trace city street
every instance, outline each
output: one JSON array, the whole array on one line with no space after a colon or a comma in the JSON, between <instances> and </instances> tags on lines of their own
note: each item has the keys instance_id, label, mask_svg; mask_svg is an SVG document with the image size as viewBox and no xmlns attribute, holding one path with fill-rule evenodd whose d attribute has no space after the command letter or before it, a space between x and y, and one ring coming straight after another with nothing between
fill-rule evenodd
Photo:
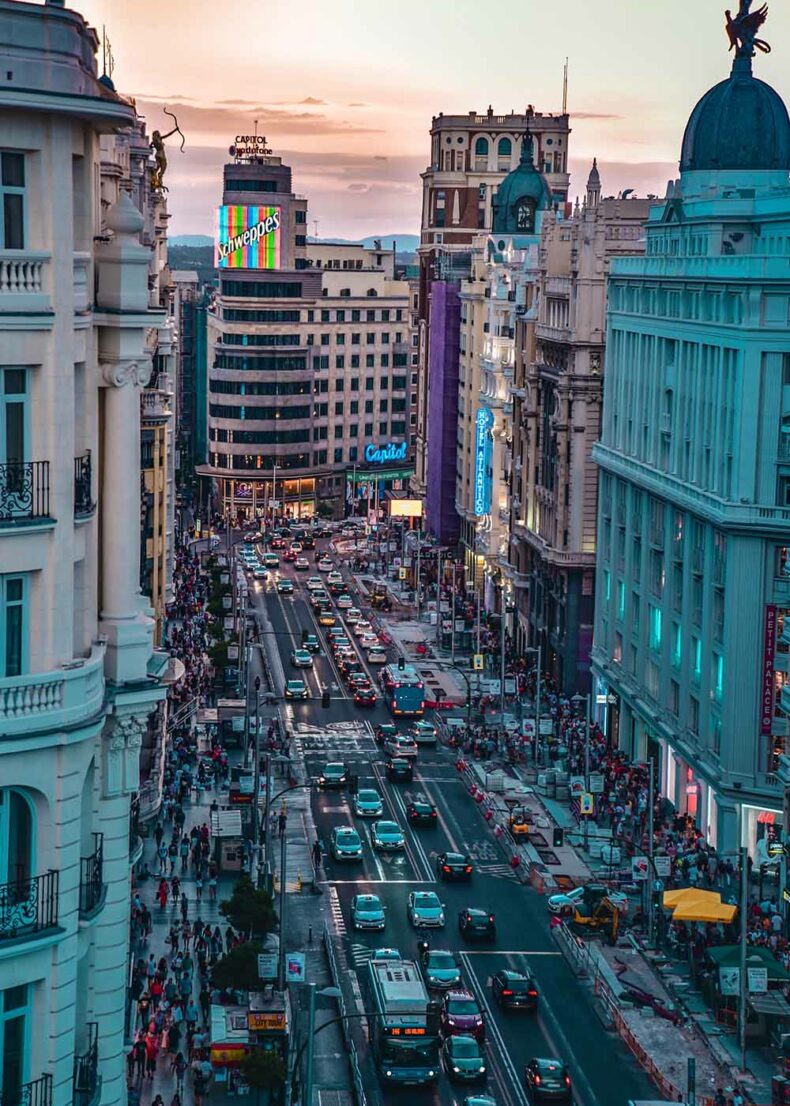
<instances>
[{"instance_id":1,"label":"city street","mask_svg":"<svg viewBox=\"0 0 790 1106\"><path fill-rule=\"evenodd\" d=\"M313 811L317 830L326 851L335 825L354 825L363 840L362 864L338 864L326 855L327 914L361 980L372 948L394 947L407 959L417 957L417 943L426 932L414 930L407 916L407 897L411 890L435 890L445 905L446 926L426 933L433 947L455 953L465 986L474 995L486 1021L487 1090L499 1106L521 1106L528 1101L523 1090L523 1067L533 1057L557 1057L568 1063L578 1106L625 1106L629 1099L653 1097L654 1087L615 1035L606 1031L594 1011L591 997L573 975L550 936L545 899L517 881L458 778L449 750L421 746L413 783L389 783L384 774L385 755L374 739L373 726L392 720L380 700L372 710L356 707L324 646L326 635L315 623L304 586L308 572L295 572L282 561L279 573L294 579L294 594L281 596L275 589L276 575L253 585L254 603L260 612L264 603L286 678L303 677L310 691L309 701L284 703L285 727L292 732L294 751L304 755L311 776L318 777L327 761L342 760L359 778L359 788L375 788L384 800L384 818L395 820L405 833L405 850L392 854L374 851L371 841L371 819L355 816L347 790L313 793ZM503 967L527 972L536 979L541 999L537 1015L501 1013L491 995L490 977ZM382 933L355 933L349 918L352 897L362 891L379 895L386 909L386 927ZM496 916L497 938L493 944L469 943L458 933L458 912L468 906L483 907ZM475 867L471 883L447 883L436 880L436 858L444 849L469 854ZM451 1086L444 1073L434 1088L408 1090L411 1103L461 1103L475 1088ZM290 657L304 630L317 634L323 646L312 671L293 669ZM436 828L407 827L406 805L411 799L428 799L439 811ZM321 691L330 686L331 708L321 706ZM376 671L369 670L374 688L380 690Z\"/></svg>"}]
</instances>

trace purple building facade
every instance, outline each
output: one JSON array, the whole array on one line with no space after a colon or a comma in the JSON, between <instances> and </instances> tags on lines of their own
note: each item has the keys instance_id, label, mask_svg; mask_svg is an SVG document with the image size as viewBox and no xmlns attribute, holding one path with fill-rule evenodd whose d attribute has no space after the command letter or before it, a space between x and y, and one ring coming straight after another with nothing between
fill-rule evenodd
<instances>
[{"instance_id":1,"label":"purple building facade","mask_svg":"<svg viewBox=\"0 0 790 1106\"><path fill-rule=\"evenodd\" d=\"M430 289L429 349L427 403L426 527L442 545L455 544L459 539L460 523L455 506L459 372L460 309L459 284L434 280Z\"/></svg>"}]
</instances>

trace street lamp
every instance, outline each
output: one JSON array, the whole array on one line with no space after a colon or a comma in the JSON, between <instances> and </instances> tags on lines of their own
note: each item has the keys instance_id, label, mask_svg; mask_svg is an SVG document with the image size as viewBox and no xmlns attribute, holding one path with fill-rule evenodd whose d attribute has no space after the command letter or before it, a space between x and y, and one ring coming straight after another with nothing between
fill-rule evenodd
<instances>
[{"instance_id":1,"label":"street lamp","mask_svg":"<svg viewBox=\"0 0 790 1106\"><path fill-rule=\"evenodd\" d=\"M301 1047L294 1066L294 1075L297 1076L305 1047L307 1051L307 1059L303 1102L312 1106L314 1075L314 1041L316 1033L315 1026L315 1005L316 995L338 999L342 994L339 988L333 986L322 988L319 992L315 983L308 983L308 1013L307 1036ZM332 1019L319 1028L319 1032L327 1026L340 1019Z\"/></svg>"},{"instance_id":2,"label":"street lamp","mask_svg":"<svg viewBox=\"0 0 790 1106\"><path fill-rule=\"evenodd\" d=\"M535 731L533 741L533 753L536 770L539 763L539 755L541 746L540 729L541 685L542 651L542 647L539 643L536 647L523 647L523 653L536 654L537 658L536 675L535 706Z\"/></svg>"},{"instance_id":3,"label":"street lamp","mask_svg":"<svg viewBox=\"0 0 790 1106\"><path fill-rule=\"evenodd\" d=\"M589 786L590 766L589 762L590 748L590 694L583 696L578 693L571 700L578 709L582 703L586 704L585 717L584 773L585 789L585 793L589 794ZM583 839L585 851L588 847L589 835L589 815L584 815L584 835Z\"/></svg>"}]
</instances>

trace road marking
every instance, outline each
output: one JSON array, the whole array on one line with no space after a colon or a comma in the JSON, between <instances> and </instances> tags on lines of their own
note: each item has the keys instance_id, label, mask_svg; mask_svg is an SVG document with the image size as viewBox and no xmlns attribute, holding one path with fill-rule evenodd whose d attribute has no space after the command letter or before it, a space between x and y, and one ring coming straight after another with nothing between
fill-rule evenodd
<instances>
[{"instance_id":1,"label":"road marking","mask_svg":"<svg viewBox=\"0 0 790 1106\"><path fill-rule=\"evenodd\" d=\"M416 873L420 875L426 875L433 881L433 875L430 863L421 842L413 832L407 842L407 847L411 861ZM409 823L403 798L398 790L385 788L384 780L381 775L379 765L373 762L372 767L382 789L388 796L393 806L397 808L401 815L404 826ZM410 845L413 845L423 866L420 872L420 866L411 854Z\"/></svg>"},{"instance_id":2,"label":"road marking","mask_svg":"<svg viewBox=\"0 0 790 1106\"><path fill-rule=\"evenodd\" d=\"M334 887L330 886L329 891L329 904L331 917L335 931L338 935L345 936L347 932L345 920L337 891Z\"/></svg>"},{"instance_id":3,"label":"road marking","mask_svg":"<svg viewBox=\"0 0 790 1106\"><path fill-rule=\"evenodd\" d=\"M365 826L366 835L376 869L377 872L380 878L377 882L387 882L384 878L384 872L377 851L373 845L372 826Z\"/></svg>"},{"instance_id":4,"label":"road marking","mask_svg":"<svg viewBox=\"0 0 790 1106\"><path fill-rule=\"evenodd\" d=\"M480 1006L486 1011L486 1033L493 1037L498 1047L499 1059L505 1068L510 1079L510 1089L519 1102L526 1106L526 1099L522 1086L522 1082L511 1059L502 1037L493 1011L489 1003L488 998L471 966L468 962L468 954L465 950L458 954L462 964L466 969L466 977Z\"/></svg>"},{"instance_id":5,"label":"road marking","mask_svg":"<svg viewBox=\"0 0 790 1106\"><path fill-rule=\"evenodd\" d=\"M496 949L474 949L462 950L464 956L521 956L528 957L532 956L549 957L561 957L562 953L558 951L507 950Z\"/></svg>"},{"instance_id":6,"label":"road marking","mask_svg":"<svg viewBox=\"0 0 790 1106\"><path fill-rule=\"evenodd\" d=\"M421 885L435 883L435 881L422 880L418 879L372 879L361 877L359 879L353 880L339 880L335 879L322 881L331 887L342 885L352 885L369 884L373 885L384 884Z\"/></svg>"}]
</instances>

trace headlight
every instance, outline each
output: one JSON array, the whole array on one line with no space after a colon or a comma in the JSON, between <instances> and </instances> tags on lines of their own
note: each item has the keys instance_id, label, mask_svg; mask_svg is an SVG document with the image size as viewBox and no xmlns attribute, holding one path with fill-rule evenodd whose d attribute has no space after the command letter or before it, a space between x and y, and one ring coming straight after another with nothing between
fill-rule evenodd
<instances>
[{"instance_id":1,"label":"headlight","mask_svg":"<svg viewBox=\"0 0 790 1106\"><path fill-rule=\"evenodd\" d=\"M439 924L444 924L445 920L445 917L443 913L441 913L438 918Z\"/></svg>"},{"instance_id":2,"label":"headlight","mask_svg":"<svg viewBox=\"0 0 790 1106\"><path fill-rule=\"evenodd\" d=\"M392 1076L392 1072L390 1071L386 1071L385 1074L387 1077L391 1077Z\"/></svg>"},{"instance_id":3,"label":"headlight","mask_svg":"<svg viewBox=\"0 0 790 1106\"><path fill-rule=\"evenodd\" d=\"M431 1070L429 1070L428 1075L429 1078L433 1078L435 1076L435 1072Z\"/></svg>"},{"instance_id":4,"label":"headlight","mask_svg":"<svg viewBox=\"0 0 790 1106\"><path fill-rule=\"evenodd\" d=\"M459 1067L455 1066L454 1065L453 1070L455 1073L459 1073L460 1071Z\"/></svg>"},{"instance_id":5,"label":"headlight","mask_svg":"<svg viewBox=\"0 0 790 1106\"><path fill-rule=\"evenodd\" d=\"M483 1063L480 1067L480 1072L485 1072L486 1070L486 1068L484 1064Z\"/></svg>"}]
</instances>

